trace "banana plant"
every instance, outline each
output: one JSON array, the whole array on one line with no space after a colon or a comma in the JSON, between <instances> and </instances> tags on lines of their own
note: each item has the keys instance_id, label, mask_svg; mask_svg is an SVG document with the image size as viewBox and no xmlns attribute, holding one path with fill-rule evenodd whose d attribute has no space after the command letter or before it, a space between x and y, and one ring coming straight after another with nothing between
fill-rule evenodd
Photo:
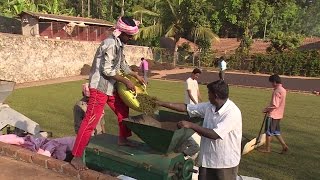
<instances>
[{"instance_id":1,"label":"banana plant","mask_svg":"<svg viewBox=\"0 0 320 180\"><path fill-rule=\"evenodd\" d=\"M73 8L69 9L67 9L61 10L60 6L59 5L59 1L57 0L47 0L46 3L47 4L40 4L37 6L41 7L42 11L49 14L63 14L70 15L74 14L74 10Z\"/></svg>"},{"instance_id":2,"label":"banana plant","mask_svg":"<svg viewBox=\"0 0 320 180\"><path fill-rule=\"evenodd\" d=\"M24 11L38 12L38 6L31 1L29 0L15 0L13 1L7 1L3 6L2 14L3 14L10 17L15 16L23 12Z\"/></svg>"}]
</instances>

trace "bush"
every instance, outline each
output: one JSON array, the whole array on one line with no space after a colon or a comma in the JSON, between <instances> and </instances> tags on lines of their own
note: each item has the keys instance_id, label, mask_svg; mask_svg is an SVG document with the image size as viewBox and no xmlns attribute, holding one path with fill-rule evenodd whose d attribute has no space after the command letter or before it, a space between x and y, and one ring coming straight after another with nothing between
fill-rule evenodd
<instances>
[{"instance_id":1,"label":"bush","mask_svg":"<svg viewBox=\"0 0 320 180\"><path fill-rule=\"evenodd\" d=\"M302 35L294 33L295 32L284 32L279 31L272 33L270 36L270 40L271 44L270 45L267 49L268 52L276 51L279 52L283 52L288 49L291 50L297 48L301 43L303 39Z\"/></svg>"},{"instance_id":2,"label":"bush","mask_svg":"<svg viewBox=\"0 0 320 180\"><path fill-rule=\"evenodd\" d=\"M249 69L251 72L270 73L276 73L281 75L298 76L308 76L313 77L320 76L320 53L317 51L288 51L288 52L268 54L267 55L263 54L256 55L252 57L253 61L252 61Z\"/></svg>"},{"instance_id":3,"label":"bush","mask_svg":"<svg viewBox=\"0 0 320 180\"><path fill-rule=\"evenodd\" d=\"M230 56L228 60L227 58L227 65L228 69L243 70L250 70L251 68L252 61L250 56L247 56L245 52L243 52L237 51L237 53Z\"/></svg>"}]
</instances>

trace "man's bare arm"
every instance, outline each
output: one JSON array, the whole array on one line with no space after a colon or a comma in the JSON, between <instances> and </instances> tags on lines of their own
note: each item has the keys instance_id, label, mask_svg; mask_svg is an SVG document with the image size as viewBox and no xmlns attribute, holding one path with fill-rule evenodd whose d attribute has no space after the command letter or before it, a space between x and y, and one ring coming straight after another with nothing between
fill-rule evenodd
<instances>
[{"instance_id":1,"label":"man's bare arm","mask_svg":"<svg viewBox=\"0 0 320 180\"><path fill-rule=\"evenodd\" d=\"M166 107L166 108L174 110L180 112L187 112L187 105L182 103L173 103L167 102L157 101L157 103L159 106Z\"/></svg>"},{"instance_id":2,"label":"man's bare arm","mask_svg":"<svg viewBox=\"0 0 320 180\"><path fill-rule=\"evenodd\" d=\"M214 130L202 127L197 124L194 124L193 122L192 129L196 132L201 136L203 136L207 138L215 140L220 138L219 136Z\"/></svg>"},{"instance_id":3,"label":"man's bare arm","mask_svg":"<svg viewBox=\"0 0 320 180\"><path fill-rule=\"evenodd\" d=\"M181 121L178 123L178 127L181 128L188 128L192 129L196 132L201 136L211 139L216 140L216 139L220 139L219 135L214 131L214 130L202 127L197 124L191 122L185 121Z\"/></svg>"}]
</instances>

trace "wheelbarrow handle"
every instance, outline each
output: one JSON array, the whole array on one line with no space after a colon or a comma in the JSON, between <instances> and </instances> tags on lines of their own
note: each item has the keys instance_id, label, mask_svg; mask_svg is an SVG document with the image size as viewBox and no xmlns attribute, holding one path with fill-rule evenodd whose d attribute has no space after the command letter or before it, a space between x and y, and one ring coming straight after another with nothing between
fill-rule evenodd
<instances>
[{"instance_id":1,"label":"wheelbarrow handle","mask_svg":"<svg viewBox=\"0 0 320 180\"><path fill-rule=\"evenodd\" d=\"M268 115L268 113L265 113L264 119L261 126L259 133L257 137L256 142L254 145L258 145L256 144L260 143L260 139L263 127L264 127L266 119L267 119Z\"/></svg>"}]
</instances>

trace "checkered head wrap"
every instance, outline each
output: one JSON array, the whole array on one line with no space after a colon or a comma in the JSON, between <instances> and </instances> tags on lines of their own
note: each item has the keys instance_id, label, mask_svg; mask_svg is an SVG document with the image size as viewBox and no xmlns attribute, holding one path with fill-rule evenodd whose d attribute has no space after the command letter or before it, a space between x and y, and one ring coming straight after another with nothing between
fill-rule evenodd
<instances>
[{"instance_id":1,"label":"checkered head wrap","mask_svg":"<svg viewBox=\"0 0 320 180\"><path fill-rule=\"evenodd\" d=\"M139 32L139 28L138 27L140 23L139 21L134 20L134 21L136 25L137 26L132 26L128 25L124 22L122 21L122 17L120 17L117 22L115 26L114 36L118 36L122 33L120 32L123 32L129 35L134 35L138 33Z\"/></svg>"}]
</instances>

